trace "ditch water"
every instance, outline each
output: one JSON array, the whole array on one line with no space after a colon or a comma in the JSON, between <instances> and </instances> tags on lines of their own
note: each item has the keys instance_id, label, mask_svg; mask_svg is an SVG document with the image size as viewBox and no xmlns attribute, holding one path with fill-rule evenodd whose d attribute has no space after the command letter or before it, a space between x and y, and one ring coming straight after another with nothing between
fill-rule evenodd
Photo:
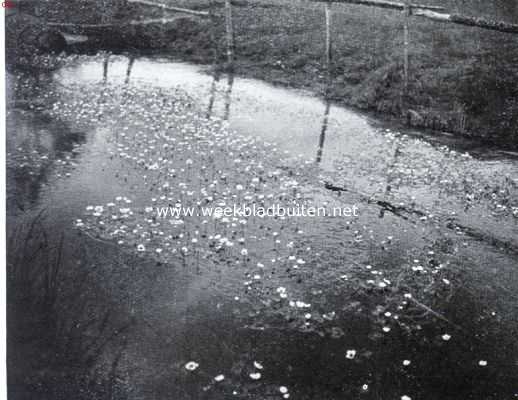
<instances>
[{"instance_id":1,"label":"ditch water","mask_svg":"<svg viewBox=\"0 0 518 400\"><path fill-rule=\"evenodd\" d=\"M89 386L108 382L110 395L101 398L148 399L264 399L268 398L319 399L357 398L372 399L510 399L518 396L517 298L518 285L518 161L467 142L400 129L301 92L274 87L258 81L220 74L216 77L198 66L159 59L96 56L65 58L62 67L51 73L10 76L7 150L9 235L44 210L44 226L52 241L65 234L63 282L76 282L88 269L88 281L75 296L88 298L88 307L75 310L77 331L70 343L85 341L95 334L93 327L80 327L85 309L109 310L105 331L113 332L94 362L98 377ZM154 207L216 206L255 203L266 207L274 204L337 207L358 205L360 217L242 218L209 218L199 215L165 219L157 218ZM19 340L11 352L10 390L15 398L31 398L35 391L18 374L32 344ZM54 382L39 398L71 398Z\"/></svg>"}]
</instances>

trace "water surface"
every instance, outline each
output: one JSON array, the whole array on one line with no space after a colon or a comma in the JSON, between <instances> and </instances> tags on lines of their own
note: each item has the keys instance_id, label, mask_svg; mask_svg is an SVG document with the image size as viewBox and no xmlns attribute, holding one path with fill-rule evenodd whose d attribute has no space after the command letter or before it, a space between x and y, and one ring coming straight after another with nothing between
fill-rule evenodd
<instances>
[{"instance_id":1,"label":"water surface","mask_svg":"<svg viewBox=\"0 0 518 400\"><path fill-rule=\"evenodd\" d=\"M51 74L10 77L12 103L8 117L8 193L10 226L14 229L45 209L45 228L53 241L64 231L67 278L75 280L86 269L92 269L85 291L92 307L111 310L110 327L130 326L109 343L95 362L101 376L109 381L112 398L141 399L198 398L344 398L512 398L517 391L516 313L514 299L518 293L517 252L518 162L510 158L464 151L477 146L428 140L425 133L407 132L307 94L223 74L216 76L197 66L161 60L97 56L66 60L62 68ZM240 219L224 221L195 217L176 221L158 220L146 208L179 204L186 205L243 202L248 198L262 204L359 205L359 218ZM11 386L12 393L32 393L17 379ZM48 398L67 397L62 393L47 394ZM19 344L18 358L23 358L24 345ZM78 342L89 333L79 329Z\"/></svg>"}]
</instances>

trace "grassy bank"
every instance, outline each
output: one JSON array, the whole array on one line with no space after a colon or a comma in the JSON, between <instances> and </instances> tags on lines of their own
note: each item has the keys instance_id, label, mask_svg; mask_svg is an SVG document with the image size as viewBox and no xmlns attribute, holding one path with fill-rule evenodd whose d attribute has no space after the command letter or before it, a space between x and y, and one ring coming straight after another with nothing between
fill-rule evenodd
<instances>
[{"instance_id":1,"label":"grassy bank","mask_svg":"<svg viewBox=\"0 0 518 400\"><path fill-rule=\"evenodd\" d=\"M479 138L508 147L518 147L518 42L516 35L506 34L412 18L410 30L410 80L407 94L403 98L403 33L401 12L362 6L335 4L333 8L333 23L332 30L334 55L328 94L333 100L352 106L393 116L414 126L446 131ZM234 6L236 73L291 87L304 88L322 94L327 90L327 77L324 59L324 9L322 4L296 0L291 1L265 0L254 1L236 0ZM119 34L117 45L104 42L104 47L133 47L150 48L196 62L212 63L216 55L221 62L225 61L224 24L220 17L211 32L208 22L186 18L183 23ZM458 3L436 0L429 3L447 6L448 10L516 21L512 14L517 10L512 4L475 5L464 1L465 8L452 7ZM109 18L128 19L163 16L162 11L130 5L111 12ZM63 10L53 12L52 18L65 18L69 20L98 21L100 10L90 7L85 14L63 15ZM171 5L208 10L208 0L168 0ZM216 2L216 9L221 10L222 2Z\"/></svg>"}]
</instances>

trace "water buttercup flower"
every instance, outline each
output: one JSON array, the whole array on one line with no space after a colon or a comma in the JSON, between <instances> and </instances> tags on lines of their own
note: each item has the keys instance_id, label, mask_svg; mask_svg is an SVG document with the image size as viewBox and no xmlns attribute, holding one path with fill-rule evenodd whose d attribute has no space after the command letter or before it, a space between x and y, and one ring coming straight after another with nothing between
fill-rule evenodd
<instances>
[{"instance_id":1,"label":"water buttercup flower","mask_svg":"<svg viewBox=\"0 0 518 400\"><path fill-rule=\"evenodd\" d=\"M347 350L346 354L346 358L349 359L354 359L356 355L356 350Z\"/></svg>"},{"instance_id":2,"label":"water buttercup flower","mask_svg":"<svg viewBox=\"0 0 518 400\"><path fill-rule=\"evenodd\" d=\"M185 364L185 369L189 370L187 371L192 371L196 370L199 366L199 364L193 361L191 361Z\"/></svg>"}]
</instances>

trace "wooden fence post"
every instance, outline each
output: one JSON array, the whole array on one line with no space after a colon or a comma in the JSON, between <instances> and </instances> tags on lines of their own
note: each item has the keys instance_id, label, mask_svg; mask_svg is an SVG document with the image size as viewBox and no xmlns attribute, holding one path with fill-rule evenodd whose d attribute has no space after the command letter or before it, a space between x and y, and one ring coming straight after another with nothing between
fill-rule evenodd
<instances>
[{"instance_id":1,"label":"wooden fence post","mask_svg":"<svg viewBox=\"0 0 518 400\"><path fill-rule=\"evenodd\" d=\"M106 23L107 19L107 8L106 1L104 0L101 3L101 23Z\"/></svg>"},{"instance_id":2,"label":"wooden fence post","mask_svg":"<svg viewBox=\"0 0 518 400\"><path fill-rule=\"evenodd\" d=\"M209 12L210 34L210 40L213 52L213 60L214 68L216 67L218 60L218 43L216 39L216 28L217 24L215 12L215 0L209 0Z\"/></svg>"},{"instance_id":3,"label":"wooden fence post","mask_svg":"<svg viewBox=\"0 0 518 400\"><path fill-rule=\"evenodd\" d=\"M332 21L331 6L331 2L325 2L325 12L326 34L325 50L326 58L326 65L327 71L329 74L331 70L332 54L332 48L331 27Z\"/></svg>"},{"instance_id":4,"label":"wooden fence post","mask_svg":"<svg viewBox=\"0 0 518 400\"><path fill-rule=\"evenodd\" d=\"M231 0L225 0L225 14L226 36L227 55L228 67L233 69L234 53L234 34L232 12L232 7Z\"/></svg>"},{"instance_id":5,"label":"wooden fence post","mask_svg":"<svg viewBox=\"0 0 518 400\"><path fill-rule=\"evenodd\" d=\"M404 94L406 97L408 88L409 80L409 22L411 14L411 7L408 0L405 0L405 8L403 12L404 14Z\"/></svg>"}]
</instances>

